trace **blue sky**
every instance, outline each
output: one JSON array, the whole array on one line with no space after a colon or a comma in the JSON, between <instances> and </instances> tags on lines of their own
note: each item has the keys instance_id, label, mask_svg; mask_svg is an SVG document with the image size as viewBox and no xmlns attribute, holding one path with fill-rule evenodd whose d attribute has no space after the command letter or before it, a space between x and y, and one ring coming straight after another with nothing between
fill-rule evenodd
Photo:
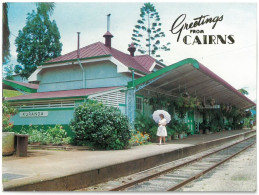
<instances>
[{"instance_id":1,"label":"blue sky","mask_svg":"<svg viewBox=\"0 0 259 195\"><path fill-rule=\"evenodd\" d=\"M161 54L166 64L170 65L185 58L191 57L196 59L220 76L236 88L245 88L250 92L249 96L252 100L256 100L256 4L252 3L248 4L244 3L157 3L153 2L160 15L162 24L162 28L166 35L165 42L171 42L171 51ZM104 41L103 35L106 31L106 15L111 12L111 33L115 36L112 40L112 46L126 53L128 45L131 41L132 30L138 19L139 19L140 9L143 4L142 2L134 3L63 3L57 2L55 10L51 18L55 20L59 29L61 36L61 42L63 43L62 54L75 50L77 46L77 36L76 32L81 32L81 47L82 47L97 41ZM176 43L176 36L171 34L170 30L173 22L180 14L186 14L186 22L190 23L193 18L203 15L209 15L213 17L224 15L223 21L218 23L213 31L210 25L205 25L201 28L205 31L204 35L234 35L235 40L235 44L231 44L224 45L220 44L216 45L185 45L182 40ZM27 13L35 9L35 3L10 3L9 16L9 25L11 32L11 49L12 59L11 64L16 64L16 48L14 44L15 37L20 29L24 27L26 20ZM199 37L204 34L198 34Z\"/></svg>"}]
</instances>

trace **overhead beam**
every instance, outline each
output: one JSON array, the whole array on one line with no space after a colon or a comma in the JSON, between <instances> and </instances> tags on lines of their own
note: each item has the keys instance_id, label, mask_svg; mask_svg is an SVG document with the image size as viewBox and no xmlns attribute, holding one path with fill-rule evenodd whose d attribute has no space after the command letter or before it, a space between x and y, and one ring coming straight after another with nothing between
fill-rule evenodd
<instances>
[{"instance_id":1,"label":"overhead beam","mask_svg":"<svg viewBox=\"0 0 259 195\"><path fill-rule=\"evenodd\" d=\"M159 88L163 86L167 85L180 79L181 78L185 78L185 77L190 75L193 74L194 71L193 70L183 75L181 75L176 78L174 78L174 79L164 83L160 85L155 87L155 88Z\"/></svg>"},{"instance_id":2,"label":"overhead beam","mask_svg":"<svg viewBox=\"0 0 259 195\"><path fill-rule=\"evenodd\" d=\"M155 89L148 87L145 88L141 90L146 90L151 91L157 93L165 94L165 95L173 97L179 97L171 94L170 94L163 90L159 89Z\"/></svg>"},{"instance_id":3,"label":"overhead beam","mask_svg":"<svg viewBox=\"0 0 259 195\"><path fill-rule=\"evenodd\" d=\"M217 84L213 86L207 86L206 84L206 87L204 87L197 89L193 89L197 92L196 93L202 90L203 91L205 91L207 89L213 88L221 86L221 84ZM214 82L215 82L215 81L214 80Z\"/></svg>"},{"instance_id":4,"label":"overhead beam","mask_svg":"<svg viewBox=\"0 0 259 195\"><path fill-rule=\"evenodd\" d=\"M204 87L198 88L198 87L202 85L202 84L206 82L206 86L207 85L212 82L216 82L212 79L210 79L202 81L196 85L194 84L190 86L187 86L188 90L191 91L196 91L196 93L198 89L199 90L203 88Z\"/></svg>"}]
</instances>

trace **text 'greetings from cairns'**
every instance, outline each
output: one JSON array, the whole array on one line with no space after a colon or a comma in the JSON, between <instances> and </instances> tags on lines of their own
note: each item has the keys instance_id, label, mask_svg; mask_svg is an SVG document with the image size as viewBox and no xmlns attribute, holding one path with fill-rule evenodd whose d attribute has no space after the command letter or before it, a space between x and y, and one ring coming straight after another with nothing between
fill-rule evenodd
<instances>
[{"instance_id":1,"label":"text 'greetings from cairns'","mask_svg":"<svg viewBox=\"0 0 259 195\"><path fill-rule=\"evenodd\" d=\"M221 16L211 17L208 15L202 15L199 17L195 18L194 17L192 22L188 23L185 22L186 18L186 14L181 14L173 23L171 29L171 33L177 35L177 41L178 43L180 39L182 40L184 44L189 45L211 44L234 44L235 42L234 35L230 34L226 35L206 35L204 30L202 28L206 25L212 25L211 29L215 29L215 28L218 23L223 21L223 15ZM189 31L190 34L188 35L181 36L184 31Z\"/></svg>"}]
</instances>

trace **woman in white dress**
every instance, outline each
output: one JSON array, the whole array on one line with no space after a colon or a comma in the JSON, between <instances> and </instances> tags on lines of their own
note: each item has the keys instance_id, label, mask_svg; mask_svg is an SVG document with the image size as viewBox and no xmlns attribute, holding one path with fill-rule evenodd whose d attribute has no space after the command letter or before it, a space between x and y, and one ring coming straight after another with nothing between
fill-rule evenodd
<instances>
[{"instance_id":1,"label":"woman in white dress","mask_svg":"<svg viewBox=\"0 0 259 195\"><path fill-rule=\"evenodd\" d=\"M158 124L159 126L157 131L157 135L159 138L159 145L161 145L162 140L162 138L165 145L165 138L167 135L167 131L165 125L166 127L166 119L165 119L163 114L158 115L160 116L160 119Z\"/></svg>"}]
</instances>

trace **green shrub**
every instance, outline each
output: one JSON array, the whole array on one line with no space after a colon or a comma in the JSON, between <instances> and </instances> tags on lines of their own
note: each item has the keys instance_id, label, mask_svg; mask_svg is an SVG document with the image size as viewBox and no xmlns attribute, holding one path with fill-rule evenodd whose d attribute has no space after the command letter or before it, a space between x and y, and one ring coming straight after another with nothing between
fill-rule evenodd
<instances>
[{"instance_id":1,"label":"green shrub","mask_svg":"<svg viewBox=\"0 0 259 195\"><path fill-rule=\"evenodd\" d=\"M131 135L129 123L127 117L121 113L119 109L110 106L106 106L101 103L95 101L89 100L87 102L79 106L75 109L74 116L70 123L70 127L75 134L73 142L77 145L91 145L98 148L107 149L122 149L128 146L129 139L131 138Z\"/></svg>"},{"instance_id":2,"label":"green shrub","mask_svg":"<svg viewBox=\"0 0 259 195\"><path fill-rule=\"evenodd\" d=\"M175 132L174 129L170 128L171 127L166 127L168 136L174 136Z\"/></svg>"},{"instance_id":3,"label":"green shrub","mask_svg":"<svg viewBox=\"0 0 259 195\"><path fill-rule=\"evenodd\" d=\"M38 130L34 129L30 131L29 136L29 143L42 143L42 140L45 138L43 138L44 136L42 132Z\"/></svg>"},{"instance_id":4,"label":"green shrub","mask_svg":"<svg viewBox=\"0 0 259 195\"><path fill-rule=\"evenodd\" d=\"M43 129L39 128L41 127L35 126L29 126L29 128L27 129L22 128L19 133L18 131L17 133L20 134L28 134L29 136L28 142L31 144L34 143L38 143L42 144L44 139L45 139L44 137L44 133Z\"/></svg>"},{"instance_id":5,"label":"green shrub","mask_svg":"<svg viewBox=\"0 0 259 195\"><path fill-rule=\"evenodd\" d=\"M157 138L157 134L156 136L157 132L158 126L154 126L148 130L148 134L150 135L151 140L156 140Z\"/></svg>"},{"instance_id":6,"label":"green shrub","mask_svg":"<svg viewBox=\"0 0 259 195\"><path fill-rule=\"evenodd\" d=\"M136 131L142 132L143 133L148 132L149 129L156 125L155 121L152 118L139 113L137 113L137 115L135 119L135 127Z\"/></svg>"},{"instance_id":7,"label":"green shrub","mask_svg":"<svg viewBox=\"0 0 259 195\"><path fill-rule=\"evenodd\" d=\"M29 140L28 140L30 144L34 143L47 144L60 145L65 144L69 144L71 141L71 137L67 136L67 134L66 132L61 125L57 125L54 127L50 127L46 130L40 127L36 126L30 126L29 129L22 129L21 132L23 134L28 134L29 136Z\"/></svg>"},{"instance_id":8,"label":"green shrub","mask_svg":"<svg viewBox=\"0 0 259 195\"><path fill-rule=\"evenodd\" d=\"M56 125L56 126L52 128L50 126L49 129L46 131L45 136L46 136L48 141L49 141L55 145L65 144L69 144L71 138L67 136L67 132L65 131L61 125Z\"/></svg>"},{"instance_id":9,"label":"green shrub","mask_svg":"<svg viewBox=\"0 0 259 195\"><path fill-rule=\"evenodd\" d=\"M172 118L170 122L167 126L171 129L172 129L173 133L173 134L177 134L181 133L182 129L181 131L182 128L180 127L182 127L180 122L177 120L173 118Z\"/></svg>"},{"instance_id":10,"label":"green shrub","mask_svg":"<svg viewBox=\"0 0 259 195\"><path fill-rule=\"evenodd\" d=\"M186 132L184 133L190 134L191 132L187 124L185 123L179 123L179 129L181 129L177 132L181 133Z\"/></svg>"}]
</instances>

